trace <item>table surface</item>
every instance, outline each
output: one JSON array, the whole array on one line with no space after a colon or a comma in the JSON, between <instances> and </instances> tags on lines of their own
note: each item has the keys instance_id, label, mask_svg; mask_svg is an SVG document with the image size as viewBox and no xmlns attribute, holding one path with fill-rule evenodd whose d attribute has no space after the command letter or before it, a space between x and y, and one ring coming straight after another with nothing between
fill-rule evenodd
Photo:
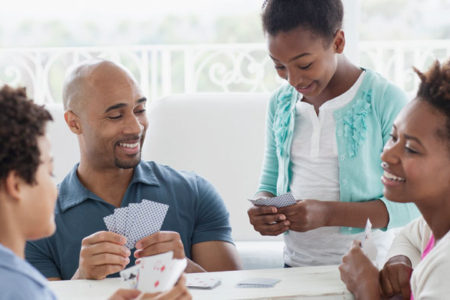
<instances>
[{"instance_id":1,"label":"table surface","mask_svg":"<svg viewBox=\"0 0 450 300\"><path fill-rule=\"evenodd\" d=\"M340 279L338 266L319 266L317 267L283 268L277 269L248 270L236 271L186 274L187 277L195 276L200 277L212 277L221 279L221 284L212 290L190 289L193 299L274 299L278 298L289 299L353 299L353 297L348 291ZM61 300L70 299L100 299L105 300L119 288L127 288L127 284L119 278L113 278L101 280L79 280L57 281L49 282L52 289ZM281 281L271 288L241 288L237 287L237 283L243 280L252 278L267 278L280 279Z\"/></svg>"}]
</instances>

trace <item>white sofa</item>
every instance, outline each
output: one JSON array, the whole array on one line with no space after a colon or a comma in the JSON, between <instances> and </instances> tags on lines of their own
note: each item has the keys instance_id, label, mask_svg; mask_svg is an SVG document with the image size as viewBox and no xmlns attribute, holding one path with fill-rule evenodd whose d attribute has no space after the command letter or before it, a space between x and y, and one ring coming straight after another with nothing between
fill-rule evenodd
<instances>
[{"instance_id":1,"label":"white sofa","mask_svg":"<svg viewBox=\"0 0 450 300\"><path fill-rule=\"evenodd\" d=\"M222 94L189 94L175 95L152 101L148 107L149 126L143 150L143 159L169 165L176 169L194 171L211 182L222 196L229 211L234 238L245 269L279 267L283 265L281 237L263 237L252 229L246 211L251 206L247 198L253 195L257 187L264 149L265 113L269 95L252 93L224 93ZM76 138L65 125L62 105L49 105L48 107L56 121L50 125L49 134L52 141L55 164L55 173L58 183L79 159L79 152Z\"/></svg>"}]
</instances>

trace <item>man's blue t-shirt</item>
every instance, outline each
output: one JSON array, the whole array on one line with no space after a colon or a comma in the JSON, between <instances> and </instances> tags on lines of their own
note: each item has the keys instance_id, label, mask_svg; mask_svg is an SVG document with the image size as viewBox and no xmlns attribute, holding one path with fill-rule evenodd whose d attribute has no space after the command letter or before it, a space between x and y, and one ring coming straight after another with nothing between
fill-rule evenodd
<instances>
[{"instance_id":1,"label":"man's blue t-shirt","mask_svg":"<svg viewBox=\"0 0 450 300\"><path fill-rule=\"evenodd\" d=\"M204 179L191 172L181 172L154 162L141 162L135 168L133 177L122 200L121 207L127 206L131 203L138 203L145 199L167 204L169 208L161 229L163 231L175 231L179 233L184 246L186 256L191 259L191 248L193 244L208 241L223 241L232 243L229 221L229 214L221 198L211 184ZM85 188L78 179L77 172L77 164L60 184L58 198L55 210L55 220L57 228L55 234L50 237L35 241L28 242L26 248L26 259L46 277L58 277L62 279L70 279L78 268L81 243L82 239L96 232L107 230L102 218L115 212L114 206L106 202ZM130 258L130 266L135 264L133 249Z\"/></svg>"}]
</instances>

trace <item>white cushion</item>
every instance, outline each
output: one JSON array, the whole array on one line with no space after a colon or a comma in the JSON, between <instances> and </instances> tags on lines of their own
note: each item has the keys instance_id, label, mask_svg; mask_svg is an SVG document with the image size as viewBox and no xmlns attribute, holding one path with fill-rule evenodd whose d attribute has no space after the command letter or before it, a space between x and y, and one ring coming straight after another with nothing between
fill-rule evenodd
<instances>
[{"instance_id":1,"label":"white cushion","mask_svg":"<svg viewBox=\"0 0 450 300\"><path fill-rule=\"evenodd\" d=\"M265 120L266 108L269 98L268 94L245 93L225 93L223 94L188 94L174 95L152 102L149 108L149 125L144 148L143 158L165 164L180 170L192 170L209 180L218 190L230 212L230 217L234 240L256 240L268 237L263 237L253 229L249 222L247 213L250 203L247 199L255 193L259 179L264 150Z\"/></svg>"}]
</instances>

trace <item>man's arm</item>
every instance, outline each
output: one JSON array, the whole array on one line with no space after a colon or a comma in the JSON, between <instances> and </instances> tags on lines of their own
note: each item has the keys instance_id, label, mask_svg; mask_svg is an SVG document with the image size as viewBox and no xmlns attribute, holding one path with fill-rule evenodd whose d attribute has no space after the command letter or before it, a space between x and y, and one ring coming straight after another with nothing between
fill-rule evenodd
<instances>
[{"instance_id":1,"label":"man's arm","mask_svg":"<svg viewBox=\"0 0 450 300\"><path fill-rule=\"evenodd\" d=\"M205 270L209 272L216 271L221 271L238 270L242 268L242 264L240 258L234 245L230 243L222 241L210 241L194 244L192 247L192 259L195 263L199 265ZM185 272L199 272L194 269L190 269L189 265Z\"/></svg>"},{"instance_id":2,"label":"man's arm","mask_svg":"<svg viewBox=\"0 0 450 300\"><path fill-rule=\"evenodd\" d=\"M25 257L28 262L34 267L44 276L49 280L61 280L61 275L59 269L59 267L51 255L51 246L48 238L34 241L28 241L26 244L25 253Z\"/></svg>"}]
</instances>

